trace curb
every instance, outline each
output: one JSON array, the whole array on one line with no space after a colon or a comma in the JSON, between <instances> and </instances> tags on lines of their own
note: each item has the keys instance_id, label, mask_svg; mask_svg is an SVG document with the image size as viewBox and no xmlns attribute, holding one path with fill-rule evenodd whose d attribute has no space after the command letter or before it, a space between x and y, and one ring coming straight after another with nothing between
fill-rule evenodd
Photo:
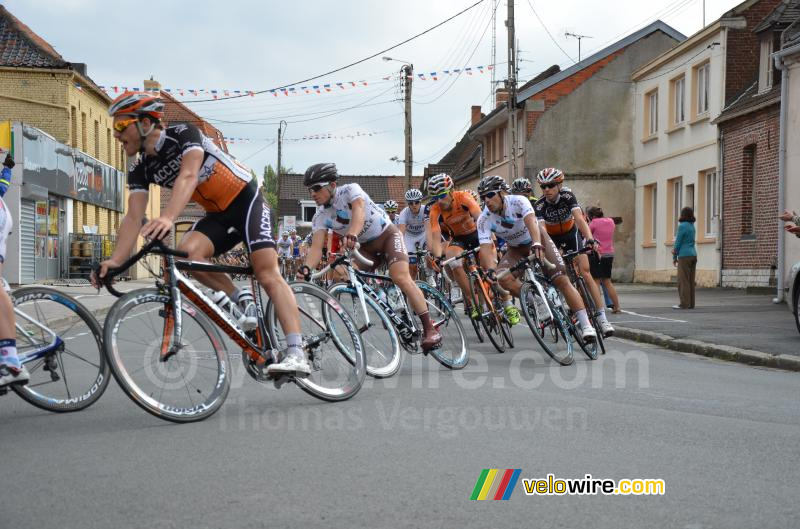
<instances>
[{"instance_id":1,"label":"curb","mask_svg":"<svg viewBox=\"0 0 800 529\"><path fill-rule=\"evenodd\" d=\"M655 345L676 351L695 354L708 357L755 366L762 366L800 372L800 358L782 354L773 354L723 345L714 344L690 339L678 339L664 334L623 327L615 326L615 337Z\"/></svg>"}]
</instances>

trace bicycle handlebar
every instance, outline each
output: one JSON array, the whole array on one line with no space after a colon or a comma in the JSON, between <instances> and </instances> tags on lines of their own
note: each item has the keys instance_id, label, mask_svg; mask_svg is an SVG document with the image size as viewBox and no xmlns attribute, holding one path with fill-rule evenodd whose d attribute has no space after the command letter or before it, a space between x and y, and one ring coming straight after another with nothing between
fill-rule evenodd
<instances>
[{"instance_id":1,"label":"bicycle handlebar","mask_svg":"<svg viewBox=\"0 0 800 529\"><path fill-rule=\"evenodd\" d=\"M358 261L364 265L371 268L375 263L363 256L358 250L361 245L357 243L355 248L350 252L342 255L319 271L311 274L311 279L317 279L346 260L350 253Z\"/></svg>"},{"instance_id":2,"label":"bicycle handlebar","mask_svg":"<svg viewBox=\"0 0 800 529\"><path fill-rule=\"evenodd\" d=\"M97 279L110 293L116 297L120 297L124 294L113 287L113 279L120 275L149 253L156 253L164 255L169 255L180 258L189 258L188 253L167 247L160 239L153 239L146 244L136 253L118 267L112 269L108 269L106 275L102 278L99 277L100 264L96 263L93 267L93 271Z\"/></svg>"}]
</instances>

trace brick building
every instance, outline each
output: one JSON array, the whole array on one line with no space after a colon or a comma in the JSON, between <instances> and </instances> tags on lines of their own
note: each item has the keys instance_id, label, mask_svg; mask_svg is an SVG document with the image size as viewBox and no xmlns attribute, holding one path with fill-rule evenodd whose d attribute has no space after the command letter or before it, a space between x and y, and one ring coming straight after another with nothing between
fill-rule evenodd
<instances>
[{"instance_id":1,"label":"brick building","mask_svg":"<svg viewBox=\"0 0 800 529\"><path fill-rule=\"evenodd\" d=\"M781 33L800 18L800 1L782 1L771 12L767 11L768 3L745 13L748 28L732 34L733 50L726 61L731 75L725 92L731 101L715 121L719 126L723 157L722 184L722 285L734 287L776 286L778 238L783 236L776 216L781 208L778 202L779 149L781 89L781 72L775 68L771 54L780 48Z\"/></svg>"},{"instance_id":2,"label":"brick building","mask_svg":"<svg viewBox=\"0 0 800 529\"><path fill-rule=\"evenodd\" d=\"M88 75L86 64L67 62L50 44L19 20L4 7L0 5L0 116L10 131L6 145L0 145L1 150L13 150L18 163L13 172L12 186L5 198L19 228L9 241L9 254L18 256L5 265L5 274L9 281L17 283L84 275L89 268L73 254L80 247L70 244L75 235L90 232L101 238L91 248L107 254L127 205L124 181L125 156L120 145L114 140L107 110L111 100ZM158 200L147 215L158 216Z\"/></svg>"}]
</instances>

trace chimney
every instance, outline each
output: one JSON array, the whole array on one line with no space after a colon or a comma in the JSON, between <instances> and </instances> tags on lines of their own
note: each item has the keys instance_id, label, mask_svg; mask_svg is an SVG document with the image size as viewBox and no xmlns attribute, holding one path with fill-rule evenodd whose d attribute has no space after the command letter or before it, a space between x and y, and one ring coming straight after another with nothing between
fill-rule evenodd
<instances>
[{"instance_id":1,"label":"chimney","mask_svg":"<svg viewBox=\"0 0 800 529\"><path fill-rule=\"evenodd\" d=\"M159 82L154 80L152 76L149 80L143 80L144 91L161 91L161 86Z\"/></svg>"},{"instance_id":2,"label":"chimney","mask_svg":"<svg viewBox=\"0 0 800 529\"><path fill-rule=\"evenodd\" d=\"M497 88L495 97L496 101L496 108L502 106L506 105L508 98L508 90L504 88Z\"/></svg>"},{"instance_id":3,"label":"chimney","mask_svg":"<svg viewBox=\"0 0 800 529\"><path fill-rule=\"evenodd\" d=\"M75 71L77 72L84 77L88 77L87 72L87 67L86 63L71 63L71 68Z\"/></svg>"},{"instance_id":4,"label":"chimney","mask_svg":"<svg viewBox=\"0 0 800 529\"><path fill-rule=\"evenodd\" d=\"M471 126L473 126L479 122L484 116L481 112L481 105L473 105L471 108Z\"/></svg>"}]
</instances>

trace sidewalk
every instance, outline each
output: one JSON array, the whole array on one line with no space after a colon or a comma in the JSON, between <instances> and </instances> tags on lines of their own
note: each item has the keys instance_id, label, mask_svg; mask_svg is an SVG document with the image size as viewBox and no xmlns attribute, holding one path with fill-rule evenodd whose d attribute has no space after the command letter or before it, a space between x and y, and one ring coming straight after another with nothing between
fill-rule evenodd
<instances>
[{"instance_id":1,"label":"sidewalk","mask_svg":"<svg viewBox=\"0 0 800 529\"><path fill-rule=\"evenodd\" d=\"M677 288L638 284L616 284L623 313L609 315L609 319L617 330L618 337L655 344L667 348L751 364L800 370L800 336L792 314L786 304L772 304L773 294L747 294L742 290L717 288L696 290L696 308L691 310L677 310L670 308L678 302Z\"/></svg>"}]
</instances>

